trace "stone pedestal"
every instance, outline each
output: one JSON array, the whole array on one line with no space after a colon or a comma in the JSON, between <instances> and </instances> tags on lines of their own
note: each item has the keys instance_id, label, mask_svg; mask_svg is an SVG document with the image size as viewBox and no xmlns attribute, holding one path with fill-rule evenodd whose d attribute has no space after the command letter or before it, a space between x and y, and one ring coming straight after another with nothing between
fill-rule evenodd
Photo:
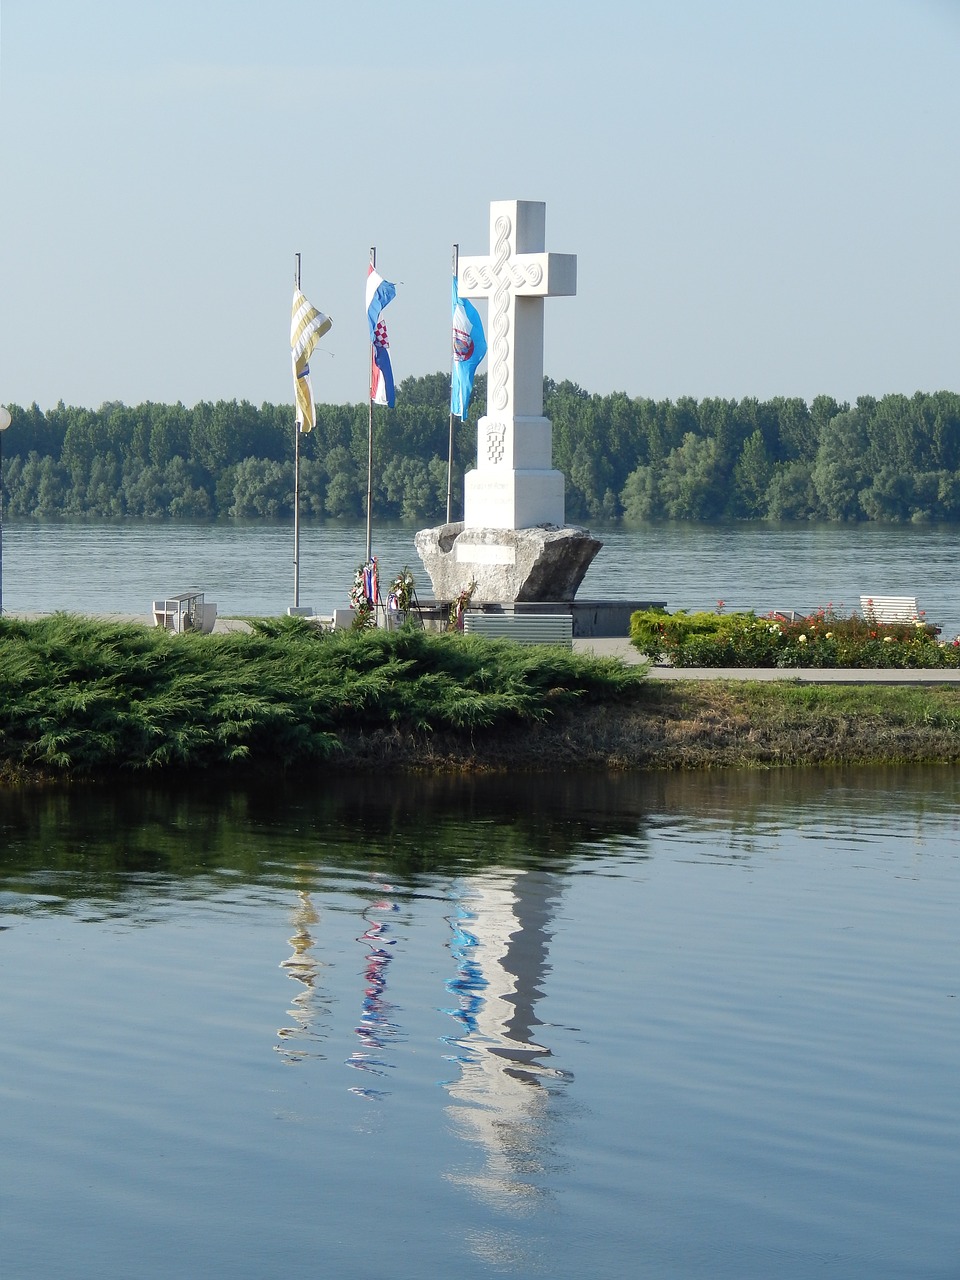
<instances>
[{"instance_id":1,"label":"stone pedestal","mask_svg":"<svg viewBox=\"0 0 960 1280\"><path fill-rule=\"evenodd\" d=\"M521 529L471 527L459 522L420 531L415 536L415 547L431 580L437 601L452 602L474 582L473 604L521 601L572 601L588 568L603 544L582 528L547 524Z\"/></svg>"},{"instance_id":2,"label":"stone pedestal","mask_svg":"<svg viewBox=\"0 0 960 1280\"><path fill-rule=\"evenodd\" d=\"M478 426L477 466L464 476L464 523L469 527L509 529L521 529L541 525L565 526L564 475L552 467L552 423L543 416L522 418L496 417L488 414L480 419Z\"/></svg>"}]
</instances>

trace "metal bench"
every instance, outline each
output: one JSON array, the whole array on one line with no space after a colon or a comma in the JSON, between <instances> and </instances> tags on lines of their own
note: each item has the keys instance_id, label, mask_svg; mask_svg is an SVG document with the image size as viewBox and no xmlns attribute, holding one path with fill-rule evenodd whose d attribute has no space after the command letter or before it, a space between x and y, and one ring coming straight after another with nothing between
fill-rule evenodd
<instances>
[{"instance_id":1,"label":"metal bench","mask_svg":"<svg viewBox=\"0 0 960 1280\"><path fill-rule=\"evenodd\" d=\"M881 623L914 622L918 620L919 616L916 597L886 596L860 596L861 610L865 619Z\"/></svg>"},{"instance_id":2,"label":"metal bench","mask_svg":"<svg viewBox=\"0 0 960 1280\"><path fill-rule=\"evenodd\" d=\"M464 615L464 632L491 638L508 639L519 644L541 644L558 645L573 649L573 620L571 614L533 614L529 613L503 614L467 611Z\"/></svg>"}]
</instances>

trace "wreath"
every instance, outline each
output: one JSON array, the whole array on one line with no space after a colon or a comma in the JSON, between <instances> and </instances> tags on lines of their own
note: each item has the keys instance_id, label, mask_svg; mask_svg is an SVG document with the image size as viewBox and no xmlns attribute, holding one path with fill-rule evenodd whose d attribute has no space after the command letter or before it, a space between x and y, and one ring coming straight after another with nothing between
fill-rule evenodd
<instances>
[{"instance_id":1,"label":"wreath","mask_svg":"<svg viewBox=\"0 0 960 1280\"><path fill-rule=\"evenodd\" d=\"M352 628L359 630L375 625L374 607L378 590L377 579L377 561L374 557L357 569L349 596L350 607L356 612Z\"/></svg>"},{"instance_id":2,"label":"wreath","mask_svg":"<svg viewBox=\"0 0 960 1280\"><path fill-rule=\"evenodd\" d=\"M388 608L402 612L409 611L412 601L414 589L414 579L409 567L405 566L397 575L391 584L388 599Z\"/></svg>"}]
</instances>

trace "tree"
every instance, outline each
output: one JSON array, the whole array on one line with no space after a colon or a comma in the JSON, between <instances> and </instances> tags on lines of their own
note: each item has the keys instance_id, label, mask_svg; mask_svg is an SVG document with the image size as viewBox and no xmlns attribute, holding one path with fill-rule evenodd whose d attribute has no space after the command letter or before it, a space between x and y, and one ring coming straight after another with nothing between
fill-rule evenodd
<instances>
[{"instance_id":1,"label":"tree","mask_svg":"<svg viewBox=\"0 0 960 1280\"><path fill-rule=\"evenodd\" d=\"M813 462L818 445L818 425L806 403L800 398L777 397L769 404L775 416L777 439L777 447L773 454L773 461L790 461L801 459Z\"/></svg>"},{"instance_id":2,"label":"tree","mask_svg":"<svg viewBox=\"0 0 960 1280\"><path fill-rule=\"evenodd\" d=\"M812 478L819 503L826 518L833 520L857 520L864 515L859 499L859 494L868 478L864 461L870 443L863 419L869 407L865 405L835 416L823 427L816 459L812 471Z\"/></svg>"},{"instance_id":3,"label":"tree","mask_svg":"<svg viewBox=\"0 0 960 1280\"><path fill-rule=\"evenodd\" d=\"M324 507L327 514L336 517L358 517L362 514L361 495L356 466L349 450L340 446L331 450L324 460L323 466L328 478L324 500Z\"/></svg>"},{"instance_id":4,"label":"tree","mask_svg":"<svg viewBox=\"0 0 960 1280\"><path fill-rule=\"evenodd\" d=\"M35 506L32 514L43 517L56 516L62 512L65 487L62 469L51 456L45 456L40 461Z\"/></svg>"},{"instance_id":5,"label":"tree","mask_svg":"<svg viewBox=\"0 0 960 1280\"><path fill-rule=\"evenodd\" d=\"M716 439L699 437L692 432L685 435L681 445L672 451L666 460L660 482L660 491L664 512L668 518L707 521L718 519L723 515L727 500L726 486L718 463L719 447Z\"/></svg>"},{"instance_id":6,"label":"tree","mask_svg":"<svg viewBox=\"0 0 960 1280\"><path fill-rule=\"evenodd\" d=\"M910 519L914 508L914 488L913 477L888 464L880 468L870 483L860 490L858 498L861 509L868 519L902 522ZM934 483L933 492L937 489Z\"/></svg>"},{"instance_id":7,"label":"tree","mask_svg":"<svg viewBox=\"0 0 960 1280\"><path fill-rule=\"evenodd\" d=\"M215 514L214 502L208 490L194 483L191 469L183 458L178 456L171 459L164 469L163 484L169 495L168 513L172 518L205 519Z\"/></svg>"},{"instance_id":8,"label":"tree","mask_svg":"<svg viewBox=\"0 0 960 1280\"><path fill-rule=\"evenodd\" d=\"M812 464L808 461L796 459L791 461L775 466L766 494L767 507L766 518L779 521L815 519L820 513L819 502L812 476Z\"/></svg>"},{"instance_id":9,"label":"tree","mask_svg":"<svg viewBox=\"0 0 960 1280\"><path fill-rule=\"evenodd\" d=\"M260 458L248 457L236 464L233 472L234 476L232 500L226 510L227 515L238 518L265 518L274 520L292 515L294 502L294 483L293 464L289 462L282 463Z\"/></svg>"},{"instance_id":10,"label":"tree","mask_svg":"<svg viewBox=\"0 0 960 1280\"><path fill-rule=\"evenodd\" d=\"M391 511L404 519L414 519L437 514L438 496L435 491L428 464L417 458L400 458L395 456L383 470L382 485L386 502Z\"/></svg>"},{"instance_id":11,"label":"tree","mask_svg":"<svg viewBox=\"0 0 960 1280\"><path fill-rule=\"evenodd\" d=\"M623 511L624 519L630 522L640 522L661 518L663 514L663 505L661 501L659 489L659 466L650 464L640 466L630 473L620 495L620 501Z\"/></svg>"},{"instance_id":12,"label":"tree","mask_svg":"<svg viewBox=\"0 0 960 1280\"><path fill-rule=\"evenodd\" d=\"M764 516L767 510L767 493L774 471L774 465L768 454L762 431L758 429L745 441L735 468L733 477L734 507L738 516L742 518L756 518Z\"/></svg>"},{"instance_id":13,"label":"tree","mask_svg":"<svg viewBox=\"0 0 960 1280\"><path fill-rule=\"evenodd\" d=\"M163 481L163 468L152 464L142 465L135 461L129 462L124 466L121 487L122 506L127 515L142 518L159 518L168 515L169 493Z\"/></svg>"}]
</instances>

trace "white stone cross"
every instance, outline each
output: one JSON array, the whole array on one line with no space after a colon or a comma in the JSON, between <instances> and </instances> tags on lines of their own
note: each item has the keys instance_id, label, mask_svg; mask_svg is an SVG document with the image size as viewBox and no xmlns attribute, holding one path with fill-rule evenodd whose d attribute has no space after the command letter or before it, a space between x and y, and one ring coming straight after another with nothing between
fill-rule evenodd
<instances>
[{"instance_id":1,"label":"white stone cross","mask_svg":"<svg viewBox=\"0 0 960 1280\"><path fill-rule=\"evenodd\" d=\"M498 418L539 417L543 407L543 299L547 296L576 295L577 255L545 253L545 203L513 200L490 203L490 255L459 257L459 292L464 297L489 300L487 323L488 358L487 413Z\"/></svg>"},{"instance_id":2,"label":"white stone cross","mask_svg":"<svg viewBox=\"0 0 960 1280\"><path fill-rule=\"evenodd\" d=\"M461 296L488 300L487 333L489 362L486 411L477 424L477 464L464 475L464 520L417 533L416 544L439 600L453 600L471 582L475 603L572 600L589 564L602 544L585 531L565 525L565 478L552 463L552 424L543 414L543 298L576 293L577 256L545 252L545 204L537 202L499 201L490 205L490 253L484 256L458 258L458 283Z\"/></svg>"}]
</instances>

